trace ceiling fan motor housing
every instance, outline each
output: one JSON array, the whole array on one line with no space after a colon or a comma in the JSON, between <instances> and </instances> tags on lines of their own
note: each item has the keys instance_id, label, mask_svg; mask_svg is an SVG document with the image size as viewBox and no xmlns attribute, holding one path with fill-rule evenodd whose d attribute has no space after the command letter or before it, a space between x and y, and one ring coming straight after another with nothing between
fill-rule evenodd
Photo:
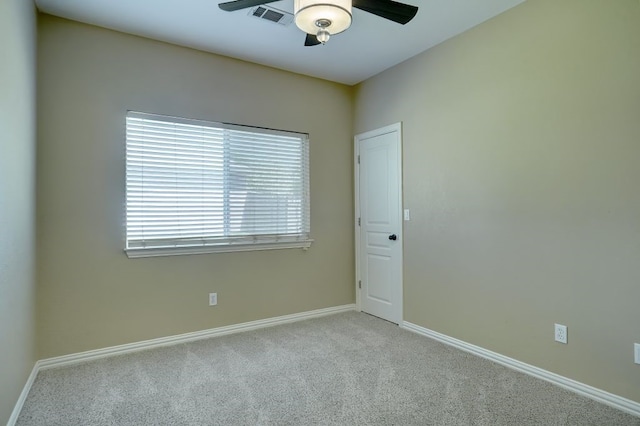
<instances>
[{"instance_id":1,"label":"ceiling fan motor housing","mask_svg":"<svg viewBox=\"0 0 640 426\"><path fill-rule=\"evenodd\" d=\"M295 0L294 7L295 20L296 24L300 29L308 34L317 34L319 30L325 30L332 35L337 34L347 29L351 25L352 17L352 0ZM322 22L322 26L317 24Z\"/></svg>"}]
</instances>

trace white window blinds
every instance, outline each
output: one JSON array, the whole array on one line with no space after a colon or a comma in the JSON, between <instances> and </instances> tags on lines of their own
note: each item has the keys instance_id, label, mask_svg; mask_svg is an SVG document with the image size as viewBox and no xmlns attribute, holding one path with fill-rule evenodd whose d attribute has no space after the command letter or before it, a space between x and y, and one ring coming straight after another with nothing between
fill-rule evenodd
<instances>
[{"instance_id":1,"label":"white window blinds","mask_svg":"<svg viewBox=\"0 0 640 426\"><path fill-rule=\"evenodd\" d=\"M308 136L304 134L169 117L128 111L126 119L126 250L129 257L264 249L271 248L309 247L310 218L309 205L309 155Z\"/></svg>"}]
</instances>

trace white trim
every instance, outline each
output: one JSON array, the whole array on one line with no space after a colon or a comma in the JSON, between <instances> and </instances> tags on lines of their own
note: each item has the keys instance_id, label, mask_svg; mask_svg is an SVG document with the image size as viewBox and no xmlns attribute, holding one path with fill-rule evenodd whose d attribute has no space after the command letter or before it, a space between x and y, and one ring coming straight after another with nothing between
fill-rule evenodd
<instances>
[{"instance_id":1,"label":"white trim","mask_svg":"<svg viewBox=\"0 0 640 426\"><path fill-rule=\"evenodd\" d=\"M404 321L400 327L405 329L475 355L497 363L512 369L546 381L563 388L635 416L640 416L640 403L625 398L576 381L546 370L531 365L506 356L460 340L408 322Z\"/></svg>"},{"instance_id":2,"label":"white trim","mask_svg":"<svg viewBox=\"0 0 640 426\"><path fill-rule=\"evenodd\" d=\"M259 329L314 318L355 310L355 304L349 304L340 306L321 309L293 314L259 320L177 335L126 344L46 359L39 361L40 370L42 370L104 358L112 356L136 352L160 347L169 346L215 337Z\"/></svg>"},{"instance_id":3,"label":"white trim","mask_svg":"<svg viewBox=\"0 0 640 426\"><path fill-rule=\"evenodd\" d=\"M314 241L312 238L298 241L289 241L258 243L230 244L209 245L190 247L172 247L150 248L133 248L125 249L128 258L138 258L168 256L233 252L256 251L278 249L298 249L307 250Z\"/></svg>"},{"instance_id":4,"label":"white trim","mask_svg":"<svg viewBox=\"0 0 640 426\"><path fill-rule=\"evenodd\" d=\"M296 322L355 310L355 304L348 304L339 306L320 309L237 324L205 330L143 341L72 354L40 360L36 362L10 417L7 426L14 426L22 409L29 392L39 371L64 366L96 360L113 356L127 354L162 347L169 346L211 338Z\"/></svg>"},{"instance_id":5,"label":"white trim","mask_svg":"<svg viewBox=\"0 0 640 426\"><path fill-rule=\"evenodd\" d=\"M18 399L11 414L7 423L7 426L14 426L22 409L28 395L34 382L36 377L39 370L38 362L36 362Z\"/></svg>"},{"instance_id":6,"label":"white trim","mask_svg":"<svg viewBox=\"0 0 640 426\"><path fill-rule=\"evenodd\" d=\"M354 232L355 240L355 285L356 305L356 309L358 312L362 312L361 299L361 287L360 282L361 278L360 267L360 233L361 229L360 220L360 193L359 156L360 154L359 149L358 136L354 136L354 188L355 234Z\"/></svg>"}]
</instances>

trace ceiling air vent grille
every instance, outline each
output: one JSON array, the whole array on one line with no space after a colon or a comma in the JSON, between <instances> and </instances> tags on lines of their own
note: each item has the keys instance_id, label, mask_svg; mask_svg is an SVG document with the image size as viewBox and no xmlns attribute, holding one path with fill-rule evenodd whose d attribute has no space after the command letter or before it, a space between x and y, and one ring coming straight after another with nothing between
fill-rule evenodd
<instances>
[{"instance_id":1,"label":"ceiling air vent grille","mask_svg":"<svg viewBox=\"0 0 640 426\"><path fill-rule=\"evenodd\" d=\"M286 12L270 7L263 5L252 8L249 12L249 15L257 18L275 23L285 26L290 25L293 21L293 14Z\"/></svg>"}]
</instances>

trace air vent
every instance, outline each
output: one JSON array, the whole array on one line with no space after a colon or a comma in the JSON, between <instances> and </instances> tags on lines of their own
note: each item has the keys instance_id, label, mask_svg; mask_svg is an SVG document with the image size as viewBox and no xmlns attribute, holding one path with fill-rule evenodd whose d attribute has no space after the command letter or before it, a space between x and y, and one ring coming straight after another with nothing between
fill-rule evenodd
<instances>
[{"instance_id":1,"label":"air vent","mask_svg":"<svg viewBox=\"0 0 640 426\"><path fill-rule=\"evenodd\" d=\"M264 5L260 5L249 10L249 15L257 18L279 24L285 26L290 25L293 21L293 14L274 8Z\"/></svg>"}]
</instances>

